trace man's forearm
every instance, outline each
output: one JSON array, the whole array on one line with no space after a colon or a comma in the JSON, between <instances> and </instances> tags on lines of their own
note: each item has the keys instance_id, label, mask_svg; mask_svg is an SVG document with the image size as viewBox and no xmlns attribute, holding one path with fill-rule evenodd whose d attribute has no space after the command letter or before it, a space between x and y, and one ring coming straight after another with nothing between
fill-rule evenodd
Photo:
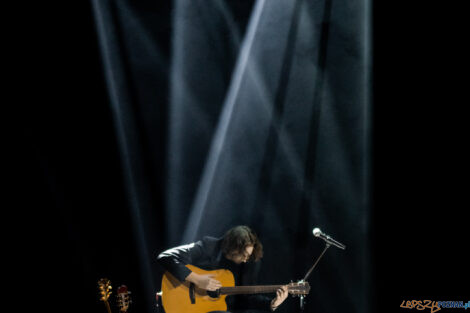
<instances>
[{"instance_id":1,"label":"man's forearm","mask_svg":"<svg viewBox=\"0 0 470 313\"><path fill-rule=\"evenodd\" d=\"M179 280L179 281L183 282L186 278L186 277L192 273L185 265L178 261L175 257L168 255L166 255L162 253L158 256L157 261L165 270L169 272Z\"/></svg>"},{"instance_id":2,"label":"man's forearm","mask_svg":"<svg viewBox=\"0 0 470 313\"><path fill-rule=\"evenodd\" d=\"M197 285L198 285L199 279L199 274L192 272L186 277L186 281L192 282L193 283Z\"/></svg>"}]
</instances>

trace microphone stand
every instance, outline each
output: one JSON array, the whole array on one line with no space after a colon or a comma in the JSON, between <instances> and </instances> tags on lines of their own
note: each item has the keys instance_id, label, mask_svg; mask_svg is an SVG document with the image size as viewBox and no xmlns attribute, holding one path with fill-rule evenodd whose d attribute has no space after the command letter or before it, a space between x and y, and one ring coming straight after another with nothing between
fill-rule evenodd
<instances>
[{"instance_id":1,"label":"microphone stand","mask_svg":"<svg viewBox=\"0 0 470 313\"><path fill-rule=\"evenodd\" d=\"M316 266L326 251L331 245L331 244L327 242L322 252L313 265L309 270L303 279L298 282L302 283L300 282L305 282L310 275L313 270ZM300 311L304 311L305 301L305 295L300 295Z\"/></svg>"}]
</instances>

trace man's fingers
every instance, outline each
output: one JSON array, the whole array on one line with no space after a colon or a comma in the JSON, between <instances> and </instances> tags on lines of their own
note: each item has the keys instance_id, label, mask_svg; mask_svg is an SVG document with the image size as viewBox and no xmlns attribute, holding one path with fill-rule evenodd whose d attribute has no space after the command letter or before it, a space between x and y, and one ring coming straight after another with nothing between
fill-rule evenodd
<instances>
[{"instance_id":1,"label":"man's fingers","mask_svg":"<svg viewBox=\"0 0 470 313\"><path fill-rule=\"evenodd\" d=\"M215 280L211 280L209 284L209 287L213 289L208 289L212 291L213 291L223 286L221 284L219 281Z\"/></svg>"},{"instance_id":2,"label":"man's fingers","mask_svg":"<svg viewBox=\"0 0 470 313\"><path fill-rule=\"evenodd\" d=\"M287 296L287 288L288 287L284 286L282 287L278 289L277 288L276 294L278 298L283 298Z\"/></svg>"}]
</instances>

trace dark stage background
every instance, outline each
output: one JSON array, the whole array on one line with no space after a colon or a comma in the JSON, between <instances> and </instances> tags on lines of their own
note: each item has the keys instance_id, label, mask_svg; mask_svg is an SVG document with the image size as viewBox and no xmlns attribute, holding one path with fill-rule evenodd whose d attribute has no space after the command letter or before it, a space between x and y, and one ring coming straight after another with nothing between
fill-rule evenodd
<instances>
[{"instance_id":1,"label":"dark stage background","mask_svg":"<svg viewBox=\"0 0 470 313\"><path fill-rule=\"evenodd\" d=\"M399 312L402 300L470 300L461 283L469 280L463 254L467 247L465 183L458 183L455 177L467 178L465 146L466 122L456 107L462 84L447 71L456 67L460 37L445 32L423 16L415 29L415 11L373 5L374 20L363 14L371 4L366 1L271 1L259 12L253 1L85 1L27 10L31 23L23 27L26 44L27 80L37 87L21 91L17 96L21 103L15 128L14 171L15 203L12 253L19 299L17 303L26 311L106 312L98 297L97 280L103 277L110 278L115 292L120 284L128 285L133 301L129 312L154 312L154 293L159 290L162 272L155 261L156 254L164 249L209 235L218 236L235 224L247 224L255 229L266 247L260 282L273 285L302 278L324 246L310 234L315 225L347 245L346 251L330 248L310 278L311 289L305 312ZM277 312L297 312L298 300L290 297ZM247 26L254 11L260 13L257 28ZM250 51L243 68L242 50Z\"/></svg>"}]
</instances>

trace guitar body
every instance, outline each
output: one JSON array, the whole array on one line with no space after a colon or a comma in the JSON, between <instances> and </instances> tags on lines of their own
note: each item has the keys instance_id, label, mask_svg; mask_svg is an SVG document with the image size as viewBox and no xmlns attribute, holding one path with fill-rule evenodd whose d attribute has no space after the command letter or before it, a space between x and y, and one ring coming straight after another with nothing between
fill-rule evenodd
<instances>
[{"instance_id":1,"label":"guitar body","mask_svg":"<svg viewBox=\"0 0 470 313\"><path fill-rule=\"evenodd\" d=\"M164 309L166 313L205 313L213 311L227 311L227 306L225 301L226 295L220 295L219 297L215 298L208 295L206 290L195 287L195 304L191 303L189 288L189 282L181 282L168 272L164 273L162 281L162 301ZM192 265L186 265L187 268L196 273L205 275L210 274L215 275L214 279L219 280L224 287L231 287L235 286L235 282L233 274L228 270L223 269L208 271L199 268Z\"/></svg>"}]
</instances>

